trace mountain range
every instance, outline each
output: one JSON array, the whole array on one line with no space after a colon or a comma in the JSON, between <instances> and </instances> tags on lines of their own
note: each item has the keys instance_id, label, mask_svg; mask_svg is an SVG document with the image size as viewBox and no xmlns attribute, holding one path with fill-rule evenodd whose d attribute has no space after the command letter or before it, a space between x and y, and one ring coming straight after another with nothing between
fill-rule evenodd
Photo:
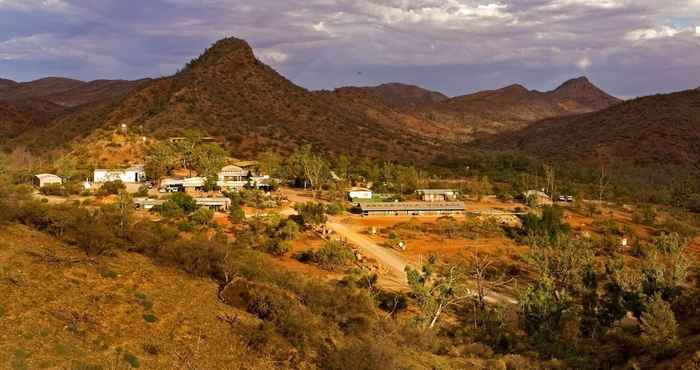
<instances>
[{"instance_id":1,"label":"mountain range","mask_svg":"<svg viewBox=\"0 0 700 370\"><path fill-rule=\"evenodd\" d=\"M181 134L184 129L197 128L221 140L235 156L246 157L270 149L286 154L300 144L309 144L326 153L348 153L358 158L363 157L427 163L439 156L457 158L461 152L475 148L518 151L533 156L591 165L593 153L605 153L616 161L632 165L660 163L698 163L697 90L624 102L604 92L585 77L575 78L550 91L542 92L517 85L453 97L416 86L394 83L370 87L345 87L330 91L310 91L296 85L256 58L251 47L243 39L227 38L217 42L173 76L135 81L115 81L101 80L88 82L59 78L49 78L23 83L0 79L0 144L7 146L24 145L36 152L67 151L81 152L99 140L108 141L111 134L122 125L134 128L142 135L159 139ZM84 157L89 161L98 158L91 154Z\"/></svg>"}]
</instances>

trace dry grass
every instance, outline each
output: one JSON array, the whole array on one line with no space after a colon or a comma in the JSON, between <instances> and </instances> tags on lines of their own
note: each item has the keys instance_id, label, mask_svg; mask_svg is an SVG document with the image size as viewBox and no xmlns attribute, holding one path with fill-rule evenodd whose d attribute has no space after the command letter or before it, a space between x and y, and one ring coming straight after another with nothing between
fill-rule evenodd
<instances>
[{"instance_id":1,"label":"dry grass","mask_svg":"<svg viewBox=\"0 0 700 370\"><path fill-rule=\"evenodd\" d=\"M217 300L217 285L210 280L193 278L173 268L155 265L146 257L126 253L97 260L88 258L78 250L64 245L40 233L18 226L2 229L4 237L0 242L0 292L3 314L0 320L0 368L28 369L33 368L82 368L98 365L105 369L128 368L137 361L142 368L268 368L272 366L265 356L248 350L241 337L232 332L231 325L218 317L237 317L241 321L254 323L258 320Z\"/></svg>"}]
</instances>

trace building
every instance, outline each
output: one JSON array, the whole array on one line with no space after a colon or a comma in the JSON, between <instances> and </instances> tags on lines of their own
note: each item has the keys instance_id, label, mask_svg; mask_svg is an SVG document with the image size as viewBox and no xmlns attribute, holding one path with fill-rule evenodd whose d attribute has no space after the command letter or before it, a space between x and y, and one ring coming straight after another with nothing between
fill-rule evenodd
<instances>
[{"instance_id":1,"label":"building","mask_svg":"<svg viewBox=\"0 0 700 370\"><path fill-rule=\"evenodd\" d=\"M351 189L348 192L348 197L351 201L358 200L371 200L373 197L373 192L369 189L356 187Z\"/></svg>"},{"instance_id":2,"label":"building","mask_svg":"<svg viewBox=\"0 0 700 370\"><path fill-rule=\"evenodd\" d=\"M146 198L134 198L133 200L134 206L138 209L150 210L156 206L160 206L166 201L162 200Z\"/></svg>"},{"instance_id":3,"label":"building","mask_svg":"<svg viewBox=\"0 0 700 370\"><path fill-rule=\"evenodd\" d=\"M231 204L231 199L224 197L217 197L215 198L194 198L197 205L201 207L206 207L218 211L226 211L230 208Z\"/></svg>"},{"instance_id":4,"label":"building","mask_svg":"<svg viewBox=\"0 0 700 370\"><path fill-rule=\"evenodd\" d=\"M145 169L143 165L136 165L123 170L107 169L95 169L93 179L95 183L101 183L120 180L124 183L140 183L145 181L146 179Z\"/></svg>"},{"instance_id":5,"label":"building","mask_svg":"<svg viewBox=\"0 0 700 370\"><path fill-rule=\"evenodd\" d=\"M161 192L183 192L192 193L200 191L203 191L206 182L206 178L202 177L192 177L190 178L169 178L161 180Z\"/></svg>"},{"instance_id":6,"label":"building","mask_svg":"<svg viewBox=\"0 0 700 370\"><path fill-rule=\"evenodd\" d=\"M421 200L429 202L440 202L453 201L457 199L459 194L458 190L448 189L420 189L415 192L419 195Z\"/></svg>"},{"instance_id":7,"label":"building","mask_svg":"<svg viewBox=\"0 0 700 370\"><path fill-rule=\"evenodd\" d=\"M240 190L244 188L249 182L250 171L234 165L224 167L220 172L219 171L217 184L221 189L232 190Z\"/></svg>"},{"instance_id":8,"label":"building","mask_svg":"<svg viewBox=\"0 0 700 370\"><path fill-rule=\"evenodd\" d=\"M360 210L363 216L400 216L447 215L453 215L462 214L466 211L464 203L460 202L384 202L382 203L360 203Z\"/></svg>"},{"instance_id":9,"label":"building","mask_svg":"<svg viewBox=\"0 0 700 370\"><path fill-rule=\"evenodd\" d=\"M56 175L50 174L36 174L33 179L34 184L40 188L49 185L60 185L63 183L62 178Z\"/></svg>"}]
</instances>

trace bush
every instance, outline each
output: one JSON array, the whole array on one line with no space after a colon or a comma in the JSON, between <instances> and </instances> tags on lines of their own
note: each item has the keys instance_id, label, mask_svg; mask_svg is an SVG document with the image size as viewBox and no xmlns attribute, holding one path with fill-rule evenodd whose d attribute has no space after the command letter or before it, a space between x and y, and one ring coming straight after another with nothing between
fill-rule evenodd
<instances>
[{"instance_id":1,"label":"bush","mask_svg":"<svg viewBox=\"0 0 700 370\"><path fill-rule=\"evenodd\" d=\"M140 197L148 197L149 193L149 190L147 186L143 185L141 185L138 190L135 194L135 196Z\"/></svg>"},{"instance_id":2,"label":"bush","mask_svg":"<svg viewBox=\"0 0 700 370\"><path fill-rule=\"evenodd\" d=\"M174 204L186 214L190 214L198 209L196 202L190 195L183 193L176 193L171 195L168 201Z\"/></svg>"},{"instance_id":3,"label":"bush","mask_svg":"<svg viewBox=\"0 0 700 370\"><path fill-rule=\"evenodd\" d=\"M205 226L210 224L214 216L214 211L206 207L201 207L192 214L190 218L194 223Z\"/></svg>"},{"instance_id":4,"label":"bush","mask_svg":"<svg viewBox=\"0 0 700 370\"><path fill-rule=\"evenodd\" d=\"M337 241L327 241L317 252L312 252L308 251L302 254L297 258L301 261L307 258L313 262L330 269L340 266L348 266L355 260L355 256L351 249Z\"/></svg>"},{"instance_id":5,"label":"bush","mask_svg":"<svg viewBox=\"0 0 700 370\"><path fill-rule=\"evenodd\" d=\"M380 343L370 340L358 340L325 355L322 362L322 368L330 370L354 369L361 370L384 369L392 369L399 368L397 360L397 354L395 349L389 344L385 342Z\"/></svg>"},{"instance_id":6,"label":"bush","mask_svg":"<svg viewBox=\"0 0 700 370\"><path fill-rule=\"evenodd\" d=\"M49 184L40 188L40 193L44 195L51 196L63 196L67 195L67 193L62 184Z\"/></svg>"},{"instance_id":7,"label":"bush","mask_svg":"<svg viewBox=\"0 0 700 370\"><path fill-rule=\"evenodd\" d=\"M244 210L241 208L240 204L236 202L232 202L231 209L230 207L229 214L229 219L232 224L240 224L244 222L246 217L245 214Z\"/></svg>"},{"instance_id":8,"label":"bush","mask_svg":"<svg viewBox=\"0 0 700 370\"><path fill-rule=\"evenodd\" d=\"M266 252L276 256L282 256L288 253L291 249L291 243L287 241L273 238L268 240L265 244L264 248Z\"/></svg>"},{"instance_id":9,"label":"bush","mask_svg":"<svg viewBox=\"0 0 700 370\"><path fill-rule=\"evenodd\" d=\"M116 195L123 191L127 189L125 185L120 179L115 181L110 181L103 183L99 190L98 189L97 195L103 196L110 195Z\"/></svg>"}]
</instances>

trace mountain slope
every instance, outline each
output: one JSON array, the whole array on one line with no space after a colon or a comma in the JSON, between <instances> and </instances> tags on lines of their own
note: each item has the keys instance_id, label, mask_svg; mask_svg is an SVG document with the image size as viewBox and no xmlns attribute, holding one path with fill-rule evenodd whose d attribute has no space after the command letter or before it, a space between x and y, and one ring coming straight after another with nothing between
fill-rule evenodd
<instances>
[{"instance_id":1,"label":"mountain slope","mask_svg":"<svg viewBox=\"0 0 700 370\"><path fill-rule=\"evenodd\" d=\"M509 134L493 136L478 142L481 147L498 150L515 150L552 161L571 161L589 167L597 167L602 163L616 168L617 174L632 182L663 183L685 180L700 169L700 90L690 90L671 94L650 96L625 102L599 112L544 120L536 123L520 131Z\"/></svg>"},{"instance_id":2,"label":"mountain slope","mask_svg":"<svg viewBox=\"0 0 700 370\"><path fill-rule=\"evenodd\" d=\"M567 115L592 112L618 104L620 100L609 95L595 86L585 76L566 82L556 89L548 92L531 91L520 85L511 85L500 89L483 91L453 98L449 98L442 94L414 86L398 84L389 84L365 88L348 87L337 89L332 93L341 99L364 106L366 110L380 110L387 107L401 114L426 132L436 131L440 136L455 142L468 142L480 135L513 131L525 127L531 123L542 119Z\"/></svg>"},{"instance_id":3,"label":"mountain slope","mask_svg":"<svg viewBox=\"0 0 700 370\"><path fill-rule=\"evenodd\" d=\"M465 124L471 124L481 131L493 133L507 131L527 126L528 123L547 118L596 111L617 104L620 100L606 94L583 77L578 79L568 81L555 90L548 92L531 91L520 85L512 85L498 90L484 91L468 95L456 97L437 104L429 108L436 114L451 116Z\"/></svg>"},{"instance_id":4,"label":"mountain slope","mask_svg":"<svg viewBox=\"0 0 700 370\"><path fill-rule=\"evenodd\" d=\"M389 83L373 87L345 87L334 90L336 93L348 95L353 94L360 95L364 94L389 107L399 110L404 110L412 108L421 107L426 105L444 101L450 98L439 92L432 91L416 86L397 83Z\"/></svg>"},{"instance_id":5,"label":"mountain slope","mask_svg":"<svg viewBox=\"0 0 700 370\"><path fill-rule=\"evenodd\" d=\"M438 140L429 139L403 124L396 113L389 110L376 112L372 115L356 110L335 96L310 92L292 83L256 59L249 45L242 40L230 38L218 42L176 75L148 82L122 100L90 120L90 127L77 136L90 133L97 128L114 129L123 124L141 128L146 135L161 138L181 134L183 129L196 128L218 137L230 148L243 156L273 148L286 153L301 144L311 144L319 150L360 154L372 157L430 160L444 143ZM59 127L75 126L72 116L62 118L52 129L60 132ZM102 130L86 139L94 141L104 134Z\"/></svg>"},{"instance_id":6,"label":"mountain slope","mask_svg":"<svg viewBox=\"0 0 700 370\"><path fill-rule=\"evenodd\" d=\"M41 129L45 127L63 112L63 107L44 100L34 99L25 99L27 100L9 102L7 101L0 101L0 145L13 139L23 133L35 129Z\"/></svg>"},{"instance_id":7,"label":"mountain slope","mask_svg":"<svg viewBox=\"0 0 700 370\"><path fill-rule=\"evenodd\" d=\"M49 77L30 82L18 83L8 80L0 80L0 101L18 101L28 99L41 99L65 107L72 107L125 95L148 80L129 81L121 80L99 80L87 82L72 79L53 77Z\"/></svg>"}]
</instances>

